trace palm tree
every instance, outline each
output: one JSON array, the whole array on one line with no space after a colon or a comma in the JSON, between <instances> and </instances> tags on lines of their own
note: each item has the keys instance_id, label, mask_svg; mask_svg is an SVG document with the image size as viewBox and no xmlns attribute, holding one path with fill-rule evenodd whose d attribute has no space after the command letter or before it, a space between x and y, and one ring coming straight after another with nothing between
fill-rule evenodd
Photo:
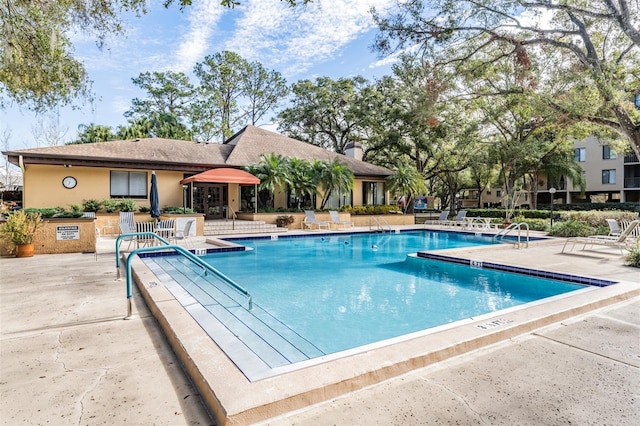
<instances>
[{"instance_id":1,"label":"palm tree","mask_svg":"<svg viewBox=\"0 0 640 426\"><path fill-rule=\"evenodd\" d=\"M296 200L298 210L303 199L307 196L311 197L317 193L318 182L316 173L314 173L313 166L309 161L296 158L290 158L288 161L288 167L289 187L292 198L293 196Z\"/></svg>"},{"instance_id":2,"label":"palm tree","mask_svg":"<svg viewBox=\"0 0 640 426\"><path fill-rule=\"evenodd\" d=\"M318 183L322 189L323 193L323 196L320 208L324 209L331 195L335 191L342 193L347 192L353 188L354 180L354 176L350 169L345 165L341 163L338 157L335 158L327 162L316 161L313 167L318 176Z\"/></svg>"},{"instance_id":3,"label":"palm tree","mask_svg":"<svg viewBox=\"0 0 640 426\"><path fill-rule=\"evenodd\" d=\"M92 123L88 125L82 124L77 127L79 132L76 141L69 143L72 144L77 144L94 143L115 140L117 135L114 135L112 130L110 126L99 125Z\"/></svg>"},{"instance_id":4,"label":"palm tree","mask_svg":"<svg viewBox=\"0 0 640 426\"><path fill-rule=\"evenodd\" d=\"M258 189L268 191L269 195L268 200L264 203L266 207L273 206L275 190L284 188L289 182L288 169L288 163L287 158L275 153L270 154L261 154L259 163L246 168L248 172L259 178L261 182Z\"/></svg>"},{"instance_id":5,"label":"palm tree","mask_svg":"<svg viewBox=\"0 0 640 426\"><path fill-rule=\"evenodd\" d=\"M421 194L426 192L426 186L422 174L414 167L401 164L397 166L396 171L393 175L387 178L387 183L391 192L397 195L408 197L403 207L403 213L405 213L410 205L412 205L412 201L415 195Z\"/></svg>"}]
</instances>

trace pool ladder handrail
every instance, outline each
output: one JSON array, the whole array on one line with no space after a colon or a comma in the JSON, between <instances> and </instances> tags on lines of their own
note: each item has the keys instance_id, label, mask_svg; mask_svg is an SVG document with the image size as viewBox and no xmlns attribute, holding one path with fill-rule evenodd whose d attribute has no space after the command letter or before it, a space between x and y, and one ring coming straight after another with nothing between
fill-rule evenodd
<instances>
[{"instance_id":1,"label":"pool ladder handrail","mask_svg":"<svg viewBox=\"0 0 640 426\"><path fill-rule=\"evenodd\" d=\"M392 233L392 229L390 225L385 219L380 216L370 216L369 226L370 230L372 229L372 225L371 221L373 220L376 224L378 230L382 231L386 230L385 229L383 225L385 225L387 230Z\"/></svg>"},{"instance_id":2,"label":"pool ladder handrail","mask_svg":"<svg viewBox=\"0 0 640 426\"><path fill-rule=\"evenodd\" d=\"M138 233L129 233L121 234L116 240L116 259L117 279L120 280L120 242L123 238L130 237L146 236L153 237L165 245L138 248L129 253L126 260L126 282L127 304L127 315L124 319L128 319L132 317L132 308L131 304L132 294L131 260L139 253L160 251L173 250L181 254L187 259L199 266L211 272L223 281L247 298L248 306L248 310L253 310L252 297L249 292L212 266L202 260L186 249L178 245L173 245L163 238L152 232L140 232Z\"/></svg>"},{"instance_id":3,"label":"pool ladder handrail","mask_svg":"<svg viewBox=\"0 0 640 426\"><path fill-rule=\"evenodd\" d=\"M504 237L512 231L517 229L517 239L515 244L514 242L515 248L520 248L521 242L521 231L524 226L526 230L526 238L524 247L527 248L529 243L529 227L528 223L524 222L518 223L513 223L496 234L493 238L497 241L500 237Z\"/></svg>"}]
</instances>

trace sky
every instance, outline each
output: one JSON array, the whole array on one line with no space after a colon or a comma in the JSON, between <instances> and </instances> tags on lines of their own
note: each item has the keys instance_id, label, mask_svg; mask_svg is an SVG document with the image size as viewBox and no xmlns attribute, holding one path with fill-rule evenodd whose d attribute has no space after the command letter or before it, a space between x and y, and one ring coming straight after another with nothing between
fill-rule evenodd
<instances>
[{"instance_id":1,"label":"sky","mask_svg":"<svg viewBox=\"0 0 640 426\"><path fill-rule=\"evenodd\" d=\"M3 143L2 150L31 148L44 145L35 140L34 129L57 124L63 143L76 139L79 124L100 124L115 127L128 123L123 113L128 110L133 98L144 97L144 93L132 83L131 79L146 71L181 71L191 76L193 66L209 55L226 50L234 51L250 62L257 61L269 70L279 71L290 85L299 80L327 76L335 79L360 75L372 80L391 73L392 58L383 58L370 49L377 31L369 10L373 7L382 12L389 10L396 0L316 0L305 6L291 7L278 0L241 0L241 5L231 9L220 6L219 0L195 0L194 5L182 11L175 5L166 10L160 0L151 0L149 13L140 17L126 16L126 36L109 36L103 49L97 49L94 37L79 32L73 36L76 57L84 63L91 81L95 100L91 104L78 99L75 109L66 107L39 117L14 105L0 112L0 136L9 134L8 147ZM270 116L261 126L275 131L269 123Z\"/></svg>"}]
</instances>

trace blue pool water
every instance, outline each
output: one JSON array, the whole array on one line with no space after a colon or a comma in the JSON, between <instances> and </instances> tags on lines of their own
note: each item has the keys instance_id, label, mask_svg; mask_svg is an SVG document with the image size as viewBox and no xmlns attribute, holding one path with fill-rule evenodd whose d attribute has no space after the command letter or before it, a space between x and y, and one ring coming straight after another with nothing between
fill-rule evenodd
<instances>
[{"instance_id":1,"label":"blue pool water","mask_svg":"<svg viewBox=\"0 0 640 426\"><path fill-rule=\"evenodd\" d=\"M491 239L462 234L418 231L398 234L359 234L335 236L295 238L281 238L276 241L251 239L233 241L253 249L245 252L216 253L203 257L207 262L245 288L253 296L254 310L269 314L325 354L332 353L508 308L529 302L583 288L581 285L497 271L476 269L452 263L407 257L409 253L428 250L491 244ZM179 262L178 258L169 257L169 262Z\"/></svg>"}]
</instances>

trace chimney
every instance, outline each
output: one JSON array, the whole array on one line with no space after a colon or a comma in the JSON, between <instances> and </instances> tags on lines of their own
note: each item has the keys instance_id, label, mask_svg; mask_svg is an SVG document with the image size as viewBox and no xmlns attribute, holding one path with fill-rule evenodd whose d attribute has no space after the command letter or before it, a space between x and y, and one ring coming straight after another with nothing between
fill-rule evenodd
<instances>
[{"instance_id":1,"label":"chimney","mask_svg":"<svg viewBox=\"0 0 640 426\"><path fill-rule=\"evenodd\" d=\"M350 142L346 145L345 150L345 155L348 157L354 158L354 159L362 161L363 153L362 146L360 143L356 142Z\"/></svg>"}]
</instances>

